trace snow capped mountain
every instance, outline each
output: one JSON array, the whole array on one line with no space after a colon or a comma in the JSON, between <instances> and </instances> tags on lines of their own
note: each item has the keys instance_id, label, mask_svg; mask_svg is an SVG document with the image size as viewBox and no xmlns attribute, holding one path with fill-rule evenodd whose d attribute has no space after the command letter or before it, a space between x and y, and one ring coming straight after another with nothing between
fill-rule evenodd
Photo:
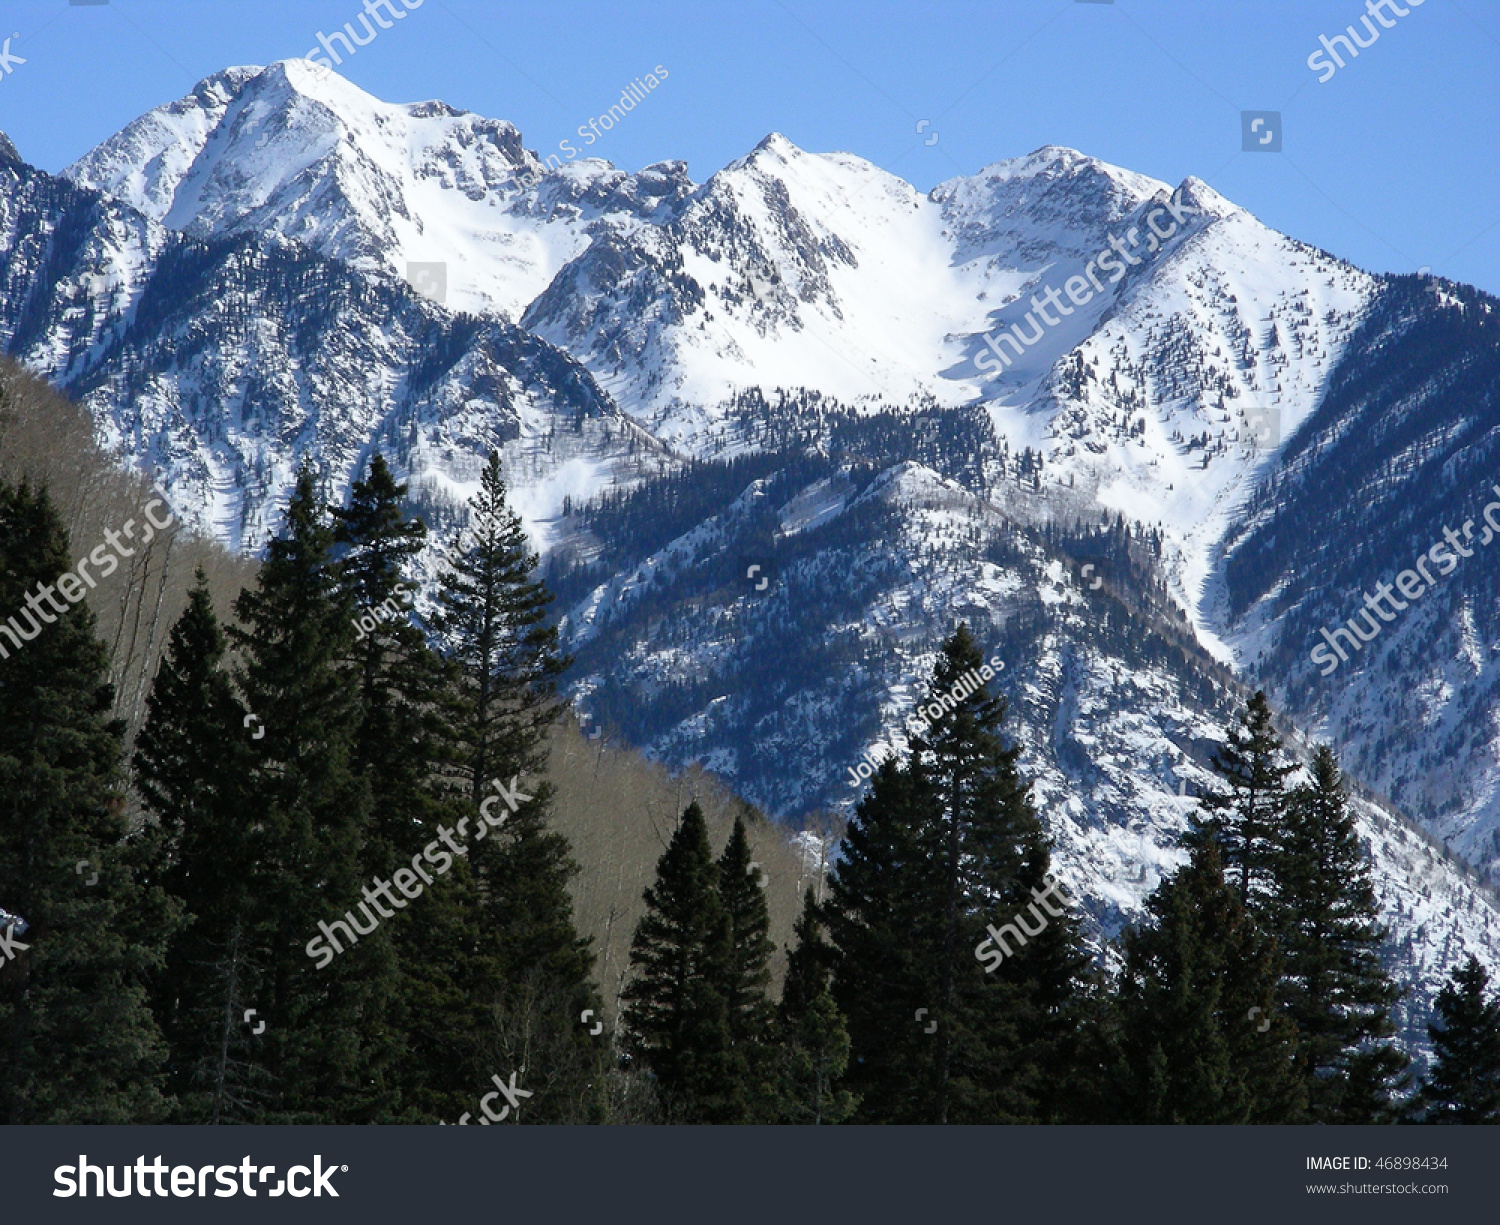
<instances>
[{"instance_id":1,"label":"snow capped mountain","mask_svg":"<svg viewBox=\"0 0 1500 1225\"><path fill-rule=\"evenodd\" d=\"M191 95L144 115L65 171L73 181L118 197L169 228L199 238L248 233L289 239L365 271L386 270L404 277L408 261L447 263L447 304L454 309L515 317L588 242L588 228L602 216L648 216L669 204L686 182L672 165L630 177L593 158L576 163L534 188L525 189L520 179L543 169L512 124L463 112L436 101L397 106L380 102L341 77L307 60L284 60L266 68L234 67L198 83Z\"/></svg>"},{"instance_id":2,"label":"snow capped mountain","mask_svg":"<svg viewBox=\"0 0 1500 1225\"><path fill-rule=\"evenodd\" d=\"M442 546L456 534L484 452L499 446L513 498L546 559L577 665L573 692L601 724L672 765L701 760L770 811L789 820L857 798L848 773L865 755L897 750L940 641L960 618L1005 662L1001 688L1065 877L1086 896L1098 933L1118 930L1172 865L1194 787L1250 683L1265 685L1288 714L1333 738L1353 775L1402 975L1416 984L1407 1037L1415 1044L1436 981L1472 948L1500 971L1500 906L1404 813L1482 872L1500 864L1500 582L1473 563L1321 686L1309 640L1351 615L1374 584L1478 512L1500 470L1493 302L1480 293L1380 279L1269 228L1192 176L1175 187L1055 146L993 164L924 193L855 155L806 153L778 133L698 185L676 161L629 173L588 158L545 171L514 126L430 102L388 105L305 60L216 73L185 98L144 115L54 179L0 151L0 346L86 403L122 458L167 472L175 498L233 547L257 549L305 461L338 500L376 448L388 455ZM446 264L447 298L435 303L406 283L409 261Z\"/></svg>"},{"instance_id":3,"label":"snow capped mountain","mask_svg":"<svg viewBox=\"0 0 1500 1225\"><path fill-rule=\"evenodd\" d=\"M0 303L0 338L9 352L91 407L107 445L164 476L179 506L231 547L255 551L276 524L301 462L311 463L336 499L359 474L373 449L383 449L410 479L413 498L433 523L450 526L477 485L482 456L499 447L517 488L517 505L538 534L567 498L585 499L604 487L673 465L663 448L632 424L570 358L504 320L451 315L387 274L367 273L285 240L242 233L201 241L176 235L121 203L13 162L1 167L0 232L9 236Z\"/></svg>"}]
</instances>

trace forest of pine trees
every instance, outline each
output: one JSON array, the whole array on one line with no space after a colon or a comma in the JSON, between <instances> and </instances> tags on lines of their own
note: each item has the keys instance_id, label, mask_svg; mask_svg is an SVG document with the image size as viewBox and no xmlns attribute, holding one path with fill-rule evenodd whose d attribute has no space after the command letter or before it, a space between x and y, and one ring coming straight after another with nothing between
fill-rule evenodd
<instances>
[{"instance_id":1,"label":"forest of pine trees","mask_svg":"<svg viewBox=\"0 0 1500 1225\"><path fill-rule=\"evenodd\" d=\"M1500 999L1473 958L1442 990L1430 1028L1435 1063L1419 1086L1391 1035L1399 990L1383 970L1375 894L1334 753L1323 746L1300 771L1282 747L1264 694L1254 695L1214 760L1221 785L1203 798L1176 870L1149 899L1146 916L1101 963L1060 880L999 698L980 685L873 777L850 822L822 899L809 888L777 991L764 878L742 819L716 856L702 810L690 803L668 833L632 944L614 1046L579 1020L603 1010L592 944L576 930L568 884L577 871L568 841L552 828L545 736L563 708L556 686L567 665L496 455L484 469L464 539L441 573L430 626L412 616L359 621L412 584L427 529L405 512L406 491L377 454L343 507L324 506L305 471L256 578L221 624L202 574L172 632L131 754L112 709L108 654L87 604L74 605L0 661L0 908L7 917L0 973L0 1115L6 1122L351 1123L466 1121L493 1076L526 1090L507 1121L533 1123L1073 1123L1500 1122ZM45 489L0 485L0 609L69 569L74 550ZM958 693L983 660L962 624L943 646L928 691ZM355 934L326 961L310 945L341 921ZM475 817L498 791L516 799L501 819Z\"/></svg>"}]
</instances>

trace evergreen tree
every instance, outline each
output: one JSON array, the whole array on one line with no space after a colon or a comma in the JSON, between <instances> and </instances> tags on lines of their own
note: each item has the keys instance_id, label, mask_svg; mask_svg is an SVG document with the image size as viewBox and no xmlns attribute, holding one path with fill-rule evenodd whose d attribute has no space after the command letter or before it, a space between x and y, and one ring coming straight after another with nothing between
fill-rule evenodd
<instances>
[{"instance_id":1,"label":"evergreen tree","mask_svg":"<svg viewBox=\"0 0 1500 1225\"><path fill-rule=\"evenodd\" d=\"M850 1039L830 987L833 951L823 938L821 918L812 888L808 888L795 930L796 946L788 950L787 972L777 1017L780 1040L781 1094L779 1121L798 1124L838 1124L851 1116L857 1103L850 1092L840 1086L850 1057Z\"/></svg>"},{"instance_id":2,"label":"evergreen tree","mask_svg":"<svg viewBox=\"0 0 1500 1225\"><path fill-rule=\"evenodd\" d=\"M281 537L271 541L254 590L243 591L236 603L237 624L226 628L243 661L236 671L237 687L261 737L244 730L255 752L248 797L255 809L251 856L262 868L256 882L257 917L249 962L258 972L245 991L267 1028L257 1039L275 1090L264 1117L267 1122L370 1122L389 1117L400 1107L393 1077L395 1045L390 1023L397 968L378 900L367 896L361 854L370 815L370 790L352 768L361 713L359 697L342 668L353 640L350 605L340 592L330 532L309 470L300 471ZM305 947L318 939L322 921L328 922L342 951L322 968Z\"/></svg>"},{"instance_id":3,"label":"evergreen tree","mask_svg":"<svg viewBox=\"0 0 1500 1225\"><path fill-rule=\"evenodd\" d=\"M752 854L743 819L737 815L729 841L718 862L720 898L729 927L729 948L721 990L727 1005L731 1042L756 1115L774 1110L773 1076L768 1043L774 1009L765 995L771 980L769 961L774 948L769 936L769 916L757 866L752 866Z\"/></svg>"},{"instance_id":4,"label":"evergreen tree","mask_svg":"<svg viewBox=\"0 0 1500 1225\"><path fill-rule=\"evenodd\" d=\"M70 602L60 578L74 566L67 536L47 493L21 488L0 487L0 609L10 614L0 635L0 692L6 716L0 723L0 907L26 921L0 931L0 1117L7 1123L138 1123L159 1120L168 1106L162 1095L165 1044L149 1006L148 981L161 970L165 943L179 916L151 872L160 853L154 829L129 837L119 773L123 726L112 718L106 651L95 635L95 619L86 605Z\"/></svg>"},{"instance_id":5,"label":"evergreen tree","mask_svg":"<svg viewBox=\"0 0 1500 1225\"><path fill-rule=\"evenodd\" d=\"M481 935L496 957L497 988L476 994L488 1011L487 1059L530 1069L535 1097L525 1104L531 1121L587 1121L598 1116L603 1053L578 1020L583 1011L601 1007L591 981L594 954L574 923L568 883L578 871L566 838L548 827L554 789L547 779L547 728L561 713L555 683L569 662L557 654L557 629L545 621L552 597L534 574L539 559L529 549L519 518L508 508L497 454L492 454L471 507L469 539L443 576L435 622L455 670L456 694L452 705L455 757L470 802L484 812L470 856L482 898ZM497 798L497 793L516 799L514 812Z\"/></svg>"},{"instance_id":6,"label":"evergreen tree","mask_svg":"<svg viewBox=\"0 0 1500 1225\"><path fill-rule=\"evenodd\" d=\"M407 520L401 507L407 488L394 480L382 456L376 453L366 480L353 482L348 508L332 508L341 603L355 611L350 624L359 697L358 730L352 745L351 768L368 782L372 797L372 817L361 856L368 873L387 874L411 860L412 847L426 845L439 818L452 815L439 786L443 756L456 753L456 731L445 723L445 691L453 682L445 665L407 615L408 571L422 551L427 530L419 520Z\"/></svg>"},{"instance_id":7,"label":"evergreen tree","mask_svg":"<svg viewBox=\"0 0 1500 1225\"><path fill-rule=\"evenodd\" d=\"M642 1061L654 1080L666 1120L675 1123L736 1123L746 1121L748 1110L743 1074L734 1057L729 1005L722 988L732 953L729 921L720 898L718 870L714 862L701 809L692 802L658 863L656 882L644 892L646 909L633 938L630 961L636 975L623 993L626 1052Z\"/></svg>"},{"instance_id":8,"label":"evergreen tree","mask_svg":"<svg viewBox=\"0 0 1500 1225\"><path fill-rule=\"evenodd\" d=\"M1257 929L1224 875L1217 847L1211 842L1194 846L1189 862L1148 899L1149 925L1127 932L1117 1000L1120 1051L1118 1121L1140 1123L1285 1123L1299 1120L1305 1096L1295 1063L1295 1029L1276 1003L1277 964L1273 943Z\"/></svg>"},{"instance_id":9,"label":"evergreen tree","mask_svg":"<svg viewBox=\"0 0 1500 1225\"><path fill-rule=\"evenodd\" d=\"M174 628L147 702L147 717L136 743L135 781L148 809L157 817L164 842L161 870L165 889L181 904L186 923L169 945L165 968L155 987L155 1008L171 1052L169 1087L177 1103L175 1118L183 1123L255 1122L268 1077L258 1061L253 1035L241 1020L250 1000L250 984L262 969L253 952L261 944L256 903L261 869L246 795L252 757L242 708L235 697L225 662L226 644L200 568L186 608Z\"/></svg>"},{"instance_id":10,"label":"evergreen tree","mask_svg":"<svg viewBox=\"0 0 1500 1225\"><path fill-rule=\"evenodd\" d=\"M1456 971L1435 1000L1436 1022L1427 1027L1436 1058L1420 1095L1425 1123L1500 1124L1500 1000L1487 995L1489 976L1473 955Z\"/></svg>"},{"instance_id":11,"label":"evergreen tree","mask_svg":"<svg viewBox=\"0 0 1500 1225\"><path fill-rule=\"evenodd\" d=\"M925 960L931 948L931 914L919 874L924 852L920 844L924 827L934 820L927 811L935 806L930 788L891 758L879 765L847 828L831 883L825 917L834 948L833 993L852 1042L847 1084L862 1100L859 1121L922 1122L920 1086L931 1077L931 1045L922 1009L932 1010L930 967Z\"/></svg>"},{"instance_id":12,"label":"evergreen tree","mask_svg":"<svg viewBox=\"0 0 1500 1225\"><path fill-rule=\"evenodd\" d=\"M1194 824L1196 840L1212 839L1218 844L1226 874L1237 887L1241 905L1258 915L1271 884L1275 851L1282 839L1286 807L1285 778L1295 769L1284 761L1283 745L1274 727L1269 701L1263 691L1257 691L1247 704L1238 727L1232 729L1211 763L1228 785L1228 792L1212 792L1203 798L1203 807L1212 815Z\"/></svg>"},{"instance_id":13,"label":"evergreen tree","mask_svg":"<svg viewBox=\"0 0 1500 1225\"><path fill-rule=\"evenodd\" d=\"M1384 971L1379 952L1387 934L1377 921L1377 905L1367 860L1361 848L1335 756L1326 744L1315 750L1309 782L1294 788L1288 799L1282 841L1269 855L1273 890L1265 906L1266 927L1278 942L1283 960L1280 997L1299 1034L1299 1062L1313 1122L1373 1123L1389 1118L1394 1082L1404 1071L1409 1060L1387 1040L1394 1032L1389 1010L1401 993Z\"/></svg>"},{"instance_id":14,"label":"evergreen tree","mask_svg":"<svg viewBox=\"0 0 1500 1225\"><path fill-rule=\"evenodd\" d=\"M459 779L465 755L452 697L459 683L457 669L433 650L409 611L415 583L411 572L425 545L426 525L407 518L402 507L408 487L395 481L382 455L376 453L366 478L353 483L347 508L332 508L341 602L353 610L352 685L358 692L358 730L352 746L351 769L369 787L372 816L363 836L360 858L363 879L390 878L446 832L461 847L486 827L473 813L468 779ZM397 977L389 1023L403 1053L391 1076L400 1093L402 1119L429 1121L459 1116L472 1104L474 1088L494 1073L492 1004L506 983L499 939L485 936L481 892L474 870L472 843L430 887L391 918L382 932Z\"/></svg>"},{"instance_id":15,"label":"evergreen tree","mask_svg":"<svg viewBox=\"0 0 1500 1225\"><path fill-rule=\"evenodd\" d=\"M470 504L469 540L444 575L435 626L459 666L465 701L462 724L472 802L478 805L492 777L519 772L538 777L545 763L545 732L559 714L555 684L570 662L558 653L557 628L546 621L551 598L544 584L533 576L540 560L529 547L521 520L508 506L498 453L492 452L481 476L481 489Z\"/></svg>"},{"instance_id":16,"label":"evergreen tree","mask_svg":"<svg viewBox=\"0 0 1500 1225\"><path fill-rule=\"evenodd\" d=\"M867 1115L887 1121L970 1122L1047 1118L1049 1082L1061 1074L1085 961L1079 949L1076 921L1054 901L1048 844L1017 767L1018 750L1001 739L1006 706L984 687L991 674L965 625L943 647L925 706L944 705L931 733L914 739L911 759L904 767L887 762L855 814L832 885L828 924L839 954L833 990L848 1020L855 1061L849 1077Z\"/></svg>"}]
</instances>

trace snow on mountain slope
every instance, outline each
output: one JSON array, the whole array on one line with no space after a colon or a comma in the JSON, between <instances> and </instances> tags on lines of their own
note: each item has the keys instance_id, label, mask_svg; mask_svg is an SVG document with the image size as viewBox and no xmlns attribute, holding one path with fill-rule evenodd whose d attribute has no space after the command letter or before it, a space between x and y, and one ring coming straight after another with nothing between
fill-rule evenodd
<instances>
[{"instance_id":1,"label":"snow on mountain slope","mask_svg":"<svg viewBox=\"0 0 1500 1225\"><path fill-rule=\"evenodd\" d=\"M336 74L305 60L284 60L266 68L234 67L200 82L190 95L139 118L65 171L75 182L113 194L170 228L201 238L245 232L294 240L367 271L384 268L404 277L408 261L447 263L447 306L515 317L588 242L589 224L605 214L645 215L667 207L687 185L678 163L629 176L596 159L584 159L526 189L519 177L543 169L512 124L461 112L439 101L397 106L379 101Z\"/></svg>"},{"instance_id":2,"label":"snow on mountain slope","mask_svg":"<svg viewBox=\"0 0 1500 1225\"><path fill-rule=\"evenodd\" d=\"M1119 534L1096 555L1115 581L1096 590L1078 575L1075 562L987 499L916 463L902 463L884 471L781 472L754 481L717 513L594 588L571 606L562 628L579 661L578 693L600 726L624 727L634 743L674 765L698 761L735 779L741 793L777 813L848 807L868 785L851 776L854 765L905 751L942 633L961 618L1004 667L992 689L1008 698L1009 723L1064 878L1085 903L1092 933L1109 936L1143 917L1145 899L1182 861L1177 845L1199 794L1214 778L1208 762L1244 697L1180 629L1174 633L1128 584ZM1361 796L1354 803L1361 836L1372 854L1385 920L1395 932L1392 970L1413 992L1400 1018L1406 1041L1419 1048L1435 985L1472 950L1500 970L1500 909L1471 877L1381 804ZM743 559L754 554L766 562L767 588L745 581ZM797 526L763 551L766 523ZM1309 745L1294 736L1292 748L1305 759Z\"/></svg>"},{"instance_id":3,"label":"snow on mountain slope","mask_svg":"<svg viewBox=\"0 0 1500 1225\"><path fill-rule=\"evenodd\" d=\"M1493 562L1500 460L1500 301L1475 289L1416 277L1391 278L1329 379L1316 414L1287 450L1225 539L1221 609L1247 673L1262 680L1280 703L1308 726L1321 727L1341 745L1350 769L1413 816L1496 883L1500 880L1500 581ZM1392 587L1407 569L1407 599Z\"/></svg>"},{"instance_id":4,"label":"snow on mountain slope","mask_svg":"<svg viewBox=\"0 0 1500 1225\"><path fill-rule=\"evenodd\" d=\"M527 312L524 323L581 358L627 410L635 413L658 435L693 449L719 422L711 407L744 387L812 389L850 403L900 403L922 396L946 405L972 399L979 393L979 375L966 361L974 347L963 338L988 326L992 299L1012 300L1067 254L1098 249L1112 226L1166 186L1064 149L1050 148L987 168L971 179L952 180L926 195L856 156L806 153L779 134L771 134L749 155L714 174L664 226L624 231L584 253Z\"/></svg>"},{"instance_id":5,"label":"snow on mountain slope","mask_svg":"<svg viewBox=\"0 0 1500 1225\"><path fill-rule=\"evenodd\" d=\"M1176 547L1169 565L1174 591L1208 644L1216 641L1216 546L1261 478L1276 466L1278 452L1310 416L1344 347L1366 314L1379 284L1376 278L1263 226L1193 180L1182 194L1199 202L1212 220L1168 251L1129 292L1116 313L1075 348L1046 389L1057 405L1043 446L1051 479L1091 489L1100 505L1162 528Z\"/></svg>"},{"instance_id":6,"label":"snow on mountain slope","mask_svg":"<svg viewBox=\"0 0 1500 1225\"><path fill-rule=\"evenodd\" d=\"M490 448L500 449L519 509L539 542L564 503L677 466L677 462L621 413L570 358L505 321L451 315L385 273L366 273L295 244L246 234L201 241L175 235L121 203L14 161L0 163L0 338L5 350L91 408L103 443L164 478L179 508L231 547L253 552L276 527L300 465L310 463L336 500L362 472L373 449L384 450L433 525L452 533Z\"/></svg>"},{"instance_id":7,"label":"snow on mountain slope","mask_svg":"<svg viewBox=\"0 0 1500 1225\"><path fill-rule=\"evenodd\" d=\"M175 493L231 545L254 549L275 524L298 463L312 462L337 500L376 446L390 456L443 547L455 535L484 450L500 446L513 499L557 567L586 706L657 758L703 762L782 817L849 802L846 770L869 748L893 745L939 639L961 615L1006 652L1008 693L1044 816L1102 931L1129 919L1164 870L1186 809L1175 788L1196 779L1233 709L1229 664L1292 650L1274 624L1312 606L1305 552L1343 548L1326 520L1256 501L1297 455L1311 489L1346 489L1338 441L1385 428L1326 398L1382 288L1374 278L1272 231L1191 177L1179 188L1052 146L921 192L853 155L806 153L778 135L696 187L678 161L631 173L581 159L523 189L518 176L539 166L513 127L430 102L394 107L300 61L219 73L84 156L65 183L0 158L0 344L87 404L122 456L170 472ZM1421 810L1425 821L1464 823L1497 792L1466 746L1500 701L1447 663L1411 688L1447 732L1378 776L1409 721L1371 679L1329 722L1367 780L1404 803L1451 794L1463 812ZM1492 900L1374 801L1364 815L1401 949L1428 996L1461 947L1493 943ZM1379 493L1431 443L1406 439L1371 461L1361 493ZM1387 342L1395 372L1447 380L1435 356L1396 328ZM408 260L448 264L447 307L419 298L403 281ZM1477 598L1454 626L1471 663L1497 639ZM1430 473L1398 498L1425 508L1452 477ZM1231 572L1247 539L1264 564L1261 587ZM1400 524L1375 518L1364 547L1388 551ZM1100 545L1100 519L1118 512L1136 529ZM1186 206L1185 222L1164 239L1149 219ZM767 592L746 583L750 563L776 579ZM1485 846L1482 819L1454 849ZM1100 255L1110 249L1126 264L1115 279ZM1086 305L1067 291L1099 277Z\"/></svg>"}]
</instances>

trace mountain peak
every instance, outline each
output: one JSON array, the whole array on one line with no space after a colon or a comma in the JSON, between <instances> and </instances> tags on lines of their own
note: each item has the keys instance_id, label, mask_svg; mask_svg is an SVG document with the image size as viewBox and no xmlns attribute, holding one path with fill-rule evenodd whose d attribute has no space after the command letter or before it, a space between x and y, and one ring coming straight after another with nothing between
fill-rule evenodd
<instances>
[{"instance_id":1,"label":"mountain peak","mask_svg":"<svg viewBox=\"0 0 1500 1225\"><path fill-rule=\"evenodd\" d=\"M13 143L4 132L0 132L0 162L20 162L22 159Z\"/></svg>"},{"instance_id":2,"label":"mountain peak","mask_svg":"<svg viewBox=\"0 0 1500 1225\"><path fill-rule=\"evenodd\" d=\"M773 131L765 136L755 147L752 153L769 152L781 157L787 157L801 152L800 148L781 133Z\"/></svg>"}]
</instances>

